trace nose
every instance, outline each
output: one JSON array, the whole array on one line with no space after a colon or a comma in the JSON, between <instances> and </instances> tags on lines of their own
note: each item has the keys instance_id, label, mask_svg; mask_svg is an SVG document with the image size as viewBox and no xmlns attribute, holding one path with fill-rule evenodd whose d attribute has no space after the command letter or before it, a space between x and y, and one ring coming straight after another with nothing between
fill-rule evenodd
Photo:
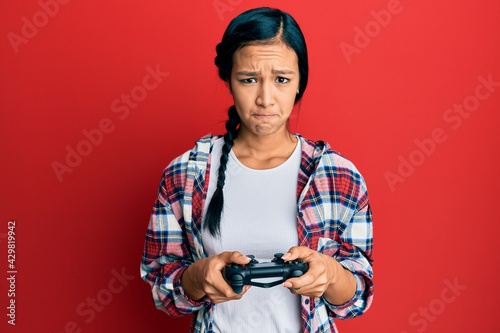
<instances>
[{"instance_id":1,"label":"nose","mask_svg":"<svg viewBox=\"0 0 500 333\"><path fill-rule=\"evenodd\" d=\"M274 87L273 87L272 83L263 82L260 87L258 93L256 101L256 103L259 107L266 108L273 106L275 102L274 97L274 90L273 92Z\"/></svg>"}]
</instances>

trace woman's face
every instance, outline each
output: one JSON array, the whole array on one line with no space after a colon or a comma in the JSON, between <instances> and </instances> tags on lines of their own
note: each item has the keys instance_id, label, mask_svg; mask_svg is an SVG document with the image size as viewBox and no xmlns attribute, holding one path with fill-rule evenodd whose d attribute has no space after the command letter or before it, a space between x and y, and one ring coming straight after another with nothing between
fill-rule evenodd
<instances>
[{"instance_id":1,"label":"woman's face","mask_svg":"<svg viewBox=\"0 0 500 333\"><path fill-rule=\"evenodd\" d=\"M276 45L248 45L235 52L233 56L233 65L230 83L236 109L241 120L240 131L244 132L248 131L254 135L269 135L288 130L286 124L293 108L299 84L299 76L298 59L296 53L284 44L280 43Z\"/></svg>"}]
</instances>

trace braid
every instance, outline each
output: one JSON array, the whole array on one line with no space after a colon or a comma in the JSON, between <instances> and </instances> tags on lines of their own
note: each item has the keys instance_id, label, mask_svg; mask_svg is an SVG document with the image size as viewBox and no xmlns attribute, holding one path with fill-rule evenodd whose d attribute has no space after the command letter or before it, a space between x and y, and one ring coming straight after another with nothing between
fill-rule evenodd
<instances>
[{"instance_id":1,"label":"braid","mask_svg":"<svg viewBox=\"0 0 500 333\"><path fill-rule=\"evenodd\" d=\"M229 118L226 123L226 128L227 132L224 136L224 143L220 160L220 165L218 171L217 187L209 204L206 214L204 225L205 228L208 228L212 236L216 237L220 237L220 222L224 204L223 189L226 177L225 173L230 152L234 143L234 139L239 135L237 130L240 123L240 119L237 113L234 105L229 108L228 113Z\"/></svg>"}]
</instances>

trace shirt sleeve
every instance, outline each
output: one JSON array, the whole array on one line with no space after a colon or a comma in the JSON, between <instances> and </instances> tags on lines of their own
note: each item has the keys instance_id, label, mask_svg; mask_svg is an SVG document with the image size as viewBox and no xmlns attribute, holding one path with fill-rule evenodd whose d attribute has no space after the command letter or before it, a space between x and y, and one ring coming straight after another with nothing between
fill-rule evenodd
<instances>
[{"instance_id":1,"label":"shirt sleeve","mask_svg":"<svg viewBox=\"0 0 500 333\"><path fill-rule=\"evenodd\" d=\"M358 196L351 196L351 200L356 203L355 209L351 217L342 227L343 231L338 233L337 240L325 239L319 242L320 251L324 253L331 253L334 258L346 269L354 275L356 282L356 291L351 300L341 305L332 305L323 298L334 317L345 319L353 318L362 314L367 311L373 300L373 273L372 266L373 262L372 255L373 240L372 219L372 214L366 189L361 177L361 183L358 189L350 193L356 193ZM357 186L348 186L353 190Z\"/></svg>"},{"instance_id":2,"label":"shirt sleeve","mask_svg":"<svg viewBox=\"0 0 500 333\"><path fill-rule=\"evenodd\" d=\"M334 305L329 302L322 296L318 301L326 305L329 316L333 318L347 319L356 317L366 312L372 304L373 298L373 260L372 256L373 240L372 212L370 206L366 182L353 163L334 151L327 144L320 157L316 157L315 167L310 176L311 181L301 206L306 222L307 233L310 246L319 252L332 257L353 274L356 281L356 290L352 298L344 304Z\"/></svg>"},{"instance_id":3,"label":"shirt sleeve","mask_svg":"<svg viewBox=\"0 0 500 333\"><path fill-rule=\"evenodd\" d=\"M144 249L141 265L141 276L144 281L148 282L151 288L154 302L157 308L166 312L171 316L176 317L193 313L206 305L207 299L196 301L189 299L182 288L181 281L182 274L192 262L182 216L182 210L175 195L169 194L169 188L178 187L172 184L171 178L175 178L177 174L172 174L172 170L165 172L160 185L157 199L153 207L146 234Z\"/></svg>"}]
</instances>

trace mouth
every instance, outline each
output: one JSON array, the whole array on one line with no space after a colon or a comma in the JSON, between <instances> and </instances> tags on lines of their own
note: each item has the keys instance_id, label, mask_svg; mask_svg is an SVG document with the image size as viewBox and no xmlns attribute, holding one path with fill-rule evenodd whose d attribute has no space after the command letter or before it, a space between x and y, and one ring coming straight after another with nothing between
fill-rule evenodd
<instances>
[{"instance_id":1,"label":"mouth","mask_svg":"<svg viewBox=\"0 0 500 333\"><path fill-rule=\"evenodd\" d=\"M253 117L255 117L259 119L270 119L274 117L276 117L276 115L274 114L253 114Z\"/></svg>"}]
</instances>

